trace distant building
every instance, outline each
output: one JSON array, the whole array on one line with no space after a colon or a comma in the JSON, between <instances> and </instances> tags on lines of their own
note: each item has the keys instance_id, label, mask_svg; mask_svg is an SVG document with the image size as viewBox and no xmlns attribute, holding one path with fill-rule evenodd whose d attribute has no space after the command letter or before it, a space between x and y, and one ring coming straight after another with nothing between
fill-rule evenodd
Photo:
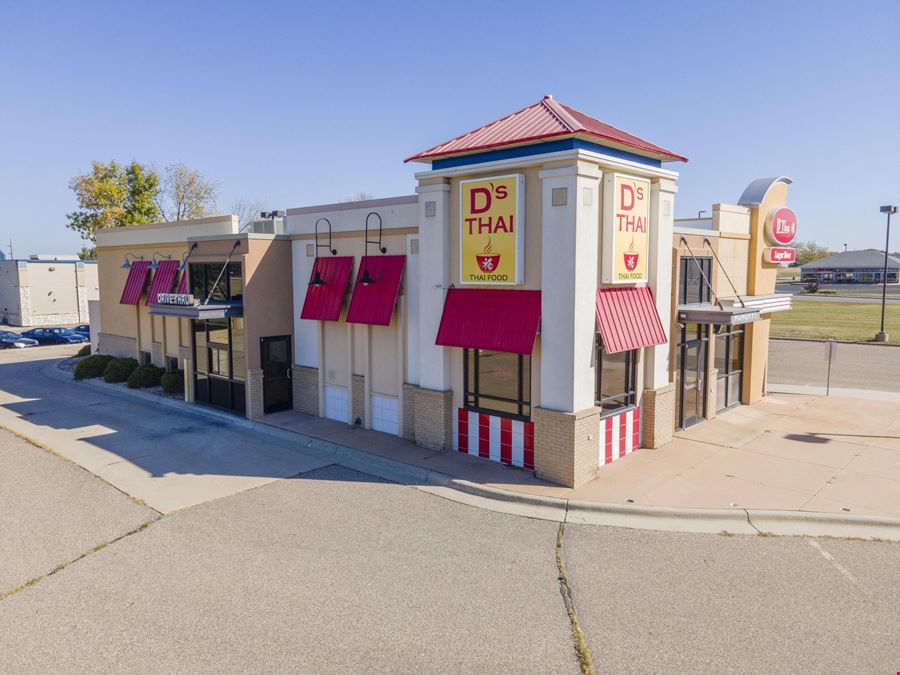
<instances>
[{"instance_id":1,"label":"distant building","mask_svg":"<svg viewBox=\"0 0 900 675\"><path fill-rule=\"evenodd\" d=\"M6 254L0 248L0 261L2 261L6 259Z\"/></svg>"},{"instance_id":2,"label":"distant building","mask_svg":"<svg viewBox=\"0 0 900 675\"><path fill-rule=\"evenodd\" d=\"M28 259L0 259L0 325L32 326L87 323L89 318L87 301L100 299L96 262L50 256L32 256Z\"/></svg>"},{"instance_id":3,"label":"distant building","mask_svg":"<svg viewBox=\"0 0 900 675\"><path fill-rule=\"evenodd\" d=\"M884 269L884 252L874 249L841 252L805 265L801 269L801 281L818 281L822 283L882 283L882 276ZM887 283L897 283L900 276L900 259L889 254L887 268Z\"/></svg>"}]
</instances>

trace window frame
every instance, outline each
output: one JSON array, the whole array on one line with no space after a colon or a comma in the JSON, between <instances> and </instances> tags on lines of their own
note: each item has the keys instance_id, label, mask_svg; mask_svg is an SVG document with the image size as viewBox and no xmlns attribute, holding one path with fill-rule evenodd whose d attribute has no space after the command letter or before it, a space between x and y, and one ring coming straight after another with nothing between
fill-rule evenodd
<instances>
[{"instance_id":1,"label":"window frame","mask_svg":"<svg viewBox=\"0 0 900 675\"><path fill-rule=\"evenodd\" d=\"M610 414L632 408L637 405L637 381L638 349L625 351L625 391L611 396L602 397L602 388L603 358L606 353L603 344L602 336L597 332L595 342L595 391L594 404L601 409L602 414ZM619 402L624 398L625 403L609 408L603 405L613 401Z\"/></svg>"},{"instance_id":2,"label":"window frame","mask_svg":"<svg viewBox=\"0 0 900 675\"><path fill-rule=\"evenodd\" d=\"M487 350L463 348L463 406L466 410L523 421L531 421L531 355L516 354ZM503 353L510 354L517 357L517 399L513 399L485 394L480 391L479 363L481 352ZM496 401L516 405L517 413L491 408L482 404L486 401ZM527 368L529 385L527 393L524 386L524 374ZM474 372L470 373L470 352L472 357L472 368Z\"/></svg>"},{"instance_id":3,"label":"window frame","mask_svg":"<svg viewBox=\"0 0 900 675\"><path fill-rule=\"evenodd\" d=\"M700 289L699 300L695 298L688 298L688 271L691 270L697 271L698 264L711 285L712 281L711 277L712 271L712 257L698 256L681 256L680 273L678 291L679 306L699 305L711 303L711 289L703 279L703 275L700 275Z\"/></svg>"}]
</instances>

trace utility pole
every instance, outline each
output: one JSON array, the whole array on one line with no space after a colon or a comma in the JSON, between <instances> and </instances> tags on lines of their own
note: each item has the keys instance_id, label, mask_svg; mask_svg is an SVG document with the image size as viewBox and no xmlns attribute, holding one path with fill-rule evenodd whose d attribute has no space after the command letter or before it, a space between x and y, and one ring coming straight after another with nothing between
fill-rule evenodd
<instances>
[{"instance_id":1,"label":"utility pole","mask_svg":"<svg viewBox=\"0 0 900 675\"><path fill-rule=\"evenodd\" d=\"M13 248L12 240L10 238L9 243L9 247L10 259L14 259L14 255Z\"/></svg>"}]
</instances>

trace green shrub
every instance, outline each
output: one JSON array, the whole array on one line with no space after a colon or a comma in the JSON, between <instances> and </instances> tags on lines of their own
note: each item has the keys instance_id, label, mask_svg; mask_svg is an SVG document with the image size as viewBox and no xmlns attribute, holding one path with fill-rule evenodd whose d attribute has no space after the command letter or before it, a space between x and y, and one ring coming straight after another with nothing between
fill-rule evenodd
<instances>
[{"instance_id":1,"label":"green shrub","mask_svg":"<svg viewBox=\"0 0 900 675\"><path fill-rule=\"evenodd\" d=\"M90 355L81 360L76 366L74 372L74 376L76 380L97 378L102 376L109 362L113 360L113 356L99 355Z\"/></svg>"},{"instance_id":2,"label":"green shrub","mask_svg":"<svg viewBox=\"0 0 900 675\"><path fill-rule=\"evenodd\" d=\"M151 365L142 365L134 369L127 381L127 386L133 389L155 387L160 385L161 377L165 371L161 368Z\"/></svg>"},{"instance_id":3,"label":"green shrub","mask_svg":"<svg viewBox=\"0 0 900 675\"><path fill-rule=\"evenodd\" d=\"M103 373L104 380L109 383L115 383L126 382L131 374L138 366L137 360L133 358L117 358L109 361Z\"/></svg>"},{"instance_id":4,"label":"green shrub","mask_svg":"<svg viewBox=\"0 0 900 675\"><path fill-rule=\"evenodd\" d=\"M183 393L184 375L184 370L175 370L163 374L160 383L164 391L169 394Z\"/></svg>"},{"instance_id":5,"label":"green shrub","mask_svg":"<svg viewBox=\"0 0 900 675\"><path fill-rule=\"evenodd\" d=\"M77 352L75 356L76 358L81 357L87 357L91 355L91 344L86 344Z\"/></svg>"}]
</instances>

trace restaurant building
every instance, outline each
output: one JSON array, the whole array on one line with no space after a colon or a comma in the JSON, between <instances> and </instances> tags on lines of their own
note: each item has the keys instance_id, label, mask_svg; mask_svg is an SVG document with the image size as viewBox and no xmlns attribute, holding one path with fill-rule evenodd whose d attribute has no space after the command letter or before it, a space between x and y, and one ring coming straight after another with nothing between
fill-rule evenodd
<instances>
[{"instance_id":1,"label":"restaurant building","mask_svg":"<svg viewBox=\"0 0 900 675\"><path fill-rule=\"evenodd\" d=\"M175 356L186 372L188 399L229 408L253 418L284 408L396 436L433 450L456 451L535 472L538 477L567 486L583 485L607 465L637 450L665 446L675 432L737 405L753 403L765 394L770 314L790 307L790 297L775 294L775 268L792 254L797 219L786 205L789 178L754 180L735 205L714 204L709 220L674 221L678 174L669 167L687 159L546 97L534 104L406 159L421 164L414 195L289 209L263 233L239 233L234 219L226 218L104 231L97 239L103 313L102 352L136 355L162 365ZM169 263L171 277L131 271L161 260ZM119 266L130 254L131 270Z\"/></svg>"},{"instance_id":2,"label":"restaurant building","mask_svg":"<svg viewBox=\"0 0 900 675\"><path fill-rule=\"evenodd\" d=\"M897 283L900 278L900 258L889 254L885 262L885 251L874 249L858 250L840 252L802 266L801 271L801 282L840 283L881 284L886 269L886 283Z\"/></svg>"},{"instance_id":3,"label":"restaurant building","mask_svg":"<svg viewBox=\"0 0 900 675\"><path fill-rule=\"evenodd\" d=\"M99 352L138 360L171 370L184 370L186 399L238 412L252 418L291 407L290 367L292 293L284 274L291 264L291 242L281 234L281 218L260 221L242 232L234 215L102 230L97 235L97 258L100 271L100 302Z\"/></svg>"}]
</instances>

